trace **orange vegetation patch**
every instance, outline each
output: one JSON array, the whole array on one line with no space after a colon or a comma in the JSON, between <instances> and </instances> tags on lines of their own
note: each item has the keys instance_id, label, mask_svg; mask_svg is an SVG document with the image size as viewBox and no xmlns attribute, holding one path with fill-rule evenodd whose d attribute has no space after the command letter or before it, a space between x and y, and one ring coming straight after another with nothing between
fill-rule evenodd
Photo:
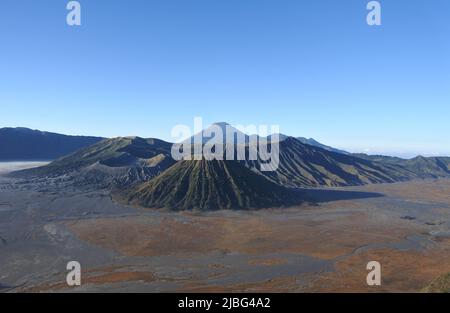
<instances>
[{"instance_id":1,"label":"orange vegetation patch","mask_svg":"<svg viewBox=\"0 0 450 313\"><path fill-rule=\"evenodd\" d=\"M95 276L88 277L83 280L83 284L101 284L112 283L123 282L136 281L151 282L155 280L155 278L152 273L146 272L115 272L113 273L108 273Z\"/></svg>"},{"instance_id":2,"label":"orange vegetation patch","mask_svg":"<svg viewBox=\"0 0 450 313\"><path fill-rule=\"evenodd\" d=\"M246 283L220 286L218 285L214 285L202 284L197 282L193 282L185 284L181 289L177 290L177 292L202 293L233 293L252 292L257 293L272 292L285 293L292 292L299 289L297 278L293 277L282 277L260 282Z\"/></svg>"},{"instance_id":3,"label":"orange vegetation patch","mask_svg":"<svg viewBox=\"0 0 450 313\"><path fill-rule=\"evenodd\" d=\"M351 256L341 261L336 264L336 272L327 273L316 278L310 287L310 291L315 292L419 292L434 279L446 273L450 272L450 247L448 246L435 249L423 252L411 251L403 251L388 249L371 250L363 253ZM381 265L382 285L375 287L369 287L366 282L366 277L368 273L365 267L369 261L378 261Z\"/></svg>"},{"instance_id":4,"label":"orange vegetation patch","mask_svg":"<svg viewBox=\"0 0 450 313\"><path fill-rule=\"evenodd\" d=\"M119 267L105 267L107 268L95 269L91 269L86 271L82 278L82 286L90 284L96 285L100 285L112 283L116 283L137 281L146 282L146 283L155 281L155 278L153 274L149 272L139 271L115 271L115 269L119 269ZM23 291L27 292L40 292L59 291L63 291L69 288L65 281L59 282L51 282L28 288Z\"/></svg>"},{"instance_id":5,"label":"orange vegetation patch","mask_svg":"<svg viewBox=\"0 0 450 313\"><path fill-rule=\"evenodd\" d=\"M270 266L280 265L287 264L287 260L278 258L275 258L271 259L254 259L249 261L249 264L255 265Z\"/></svg>"},{"instance_id":6,"label":"orange vegetation patch","mask_svg":"<svg viewBox=\"0 0 450 313\"><path fill-rule=\"evenodd\" d=\"M215 251L251 254L287 253L298 253L324 259L333 259L339 256L350 253L355 249L363 245L378 243L387 243L399 241L413 232L411 224L403 221L384 220L361 212L356 212L321 220L312 220L294 215L280 219L275 215L260 216L256 215L226 216L185 216L185 220L180 220L178 215L167 215L157 221L151 216L72 221L65 223L80 239L102 247L109 248L128 256L152 256L193 253L205 253Z\"/></svg>"}]
</instances>

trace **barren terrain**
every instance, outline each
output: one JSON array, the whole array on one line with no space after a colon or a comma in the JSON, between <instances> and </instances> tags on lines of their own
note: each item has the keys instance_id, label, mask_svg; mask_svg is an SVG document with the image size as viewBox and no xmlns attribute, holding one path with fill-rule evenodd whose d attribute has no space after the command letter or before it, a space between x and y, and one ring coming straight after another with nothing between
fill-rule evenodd
<instances>
[{"instance_id":1,"label":"barren terrain","mask_svg":"<svg viewBox=\"0 0 450 313\"><path fill-rule=\"evenodd\" d=\"M114 202L107 191L89 192L66 188L56 182L30 182L0 177L0 290L4 292L107 292L111 291L178 292L420 292L432 281L450 272L450 180L415 181L404 183L371 185L351 188L304 190L312 203L297 207L251 211L221 211L209 213L178 213L129 207ZM74 288L65 285L66 263L72 260L80 261L82 268L82 286ZM369 261L379 261L382 266L382 287L368 287L366 283L366 266Z\"/></svg>"}]
</instances>

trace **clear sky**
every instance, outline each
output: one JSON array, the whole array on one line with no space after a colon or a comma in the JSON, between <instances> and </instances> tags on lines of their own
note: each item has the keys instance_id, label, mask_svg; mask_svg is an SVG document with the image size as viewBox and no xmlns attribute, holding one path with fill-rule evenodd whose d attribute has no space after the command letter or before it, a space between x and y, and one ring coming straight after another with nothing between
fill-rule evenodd
<instances>
[{"instance_id":1,"label":"clear sky","mask_svg":"<svg viewBox=\"0 0 450 313\"><path fill-rule=\"evenodd\" d=\"M224 120L232 124L279 124L282 132L290 135L312 137L326 144L349 150L410 156L415 154L434 155L450 155L450 0L382 0L382 27L369 27L366 23L366 0L80 0L82 7L82 27L66 26L66 0L1 0L0 8L0 127L19 126L70 134L110 136L131 135L169 139L172 127L177 124L192 125L194 116L202 116L206 124Z\"/></svg>"}]
</instances>

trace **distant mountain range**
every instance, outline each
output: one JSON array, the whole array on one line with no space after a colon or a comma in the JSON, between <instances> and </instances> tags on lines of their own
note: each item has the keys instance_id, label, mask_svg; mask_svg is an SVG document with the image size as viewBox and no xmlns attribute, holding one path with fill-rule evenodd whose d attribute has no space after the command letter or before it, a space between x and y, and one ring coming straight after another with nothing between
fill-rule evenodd
<instances>
[{"instance_id":1,"label":"distant mountain range","mask_svg":"<svg viewBox=\"0 0 450 313\"><path fill-rule=\"evenodd\" d=\"M410 159L405 159L394 157L377 155L357 154L353 154L357 157L381 163L388 164L399 167L403 168L414 173L421 178L435 178L448 177L450 174L450 157L426 157L420 156Z\"/></svg>"},{"instance_id":2,"label":"distant mountain range","mask_svg":"<svg viewBox=\"0 0 450 313\"><path fill-rule=\"evenodd\" d=\"M32 130L27 128L0 128L0 161L46 161L53 160L71 153L79 149L96 143L104 139L99 137L70 136L36 130Z\"/></svg>"},{"instance_id":3,"label":"distant mountain range","mask_svg":"<svg viewBox=\"0 0 450 313\"><path fill-rule=\"evenodd\" d=\"M0 128L0 147L3 147L0 151L0 161L51 161L103 140L103 137L83 136L72 136L19 127L17 128ZM226 126L231 126L227 123L224 122L220 123L216 123L189 139L193 144L195 136L200 143L205 143L212 138L205 134L211 133L215 127L221 128L224 134L226 134ZM318 142L312 138L296 137L302 143L322 148L329 151L345 154L349 154L348 152L331 147ZM233 128L238 135L234 138L228 138L225 136L225 142L236 139L242 138L239 143L246 143L258 136L253 135L249 136ZM284 140L290 136L279 134L280 141ZM268 136L269 141L273 136Z\"/></svg>"},{"instance_id":4,"label":"distant mountain range","mask_svg":"<svg viewBox=\"0 0 450 313\"><path fill-rule=\"evenodd\" d=\"M261 170L262 161L245 159L240 161L174 161L171 156L172 144L158 139L147 139L136 137L124 137L105 139L83 148L42 167L12 173L11 176L28 179L45 178L88 189L97 188L107 188L114 191L115 198L132 204L155 208L167 208L173 210L198 210L243 209L284 206L302 202L301 196L297 190L303 187L316 187L351 186L375 183L390 183L414 179L429 178L450 177L450 158L429 158L419 157L408 160L391 157L343 153L317 143L306 145L302 139L281 135L279 141L279 166L275 171L267 172ZM247 143L250 137L242 133L238 136L245 140L237 144L245 146L246 156L255 146ZM213 125L213 128L228 126L224 123ZM201 135L200 142L205 143L208 139ZM228 142L230 137L216 143L221 144Z\"/></svg>"}]
</instances>

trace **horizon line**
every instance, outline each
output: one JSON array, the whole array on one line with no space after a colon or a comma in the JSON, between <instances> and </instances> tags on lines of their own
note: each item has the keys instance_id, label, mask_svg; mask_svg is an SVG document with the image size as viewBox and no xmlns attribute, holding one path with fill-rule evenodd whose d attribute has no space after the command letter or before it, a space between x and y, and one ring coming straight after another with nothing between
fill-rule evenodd
<instances>
[{"instance_id":1,"label":"horizon line","mask_svg":"<svg viewBox=\"0 0 450 313\"><path fill-rule=\"evenodd\" d=\"M365 148L349 147L351 146L344 147L340 145L335 145L331 143L325 143L312 137L306 136L295 136L278 133L281 135L297 139L298 138L305 138L314 140L321 144L353 154L364 154L374 156L383 156L396 157L404 159L413 159L419 157L450 157L450 154L442 153L431 153L400 151L382 151L381 149L369 148L371 147ZM17 126L2 126L0 130L5 129L24 129L37 132L76 137L91 137L108 139L119 138L136 137L146 139L157 139L170 143L174 143L176 142L155 136L125 135L119 135L107 136L97 135L75 134L67 132L51 131L44 130L31 127ZM223 124L238 129L231 124L226 122L215 122L206 127L202 131L214 125ZM257 134L253 134L243 133L248 136L260 136ZM265 137L268 137L275 134L270 134ZM183 140L189 139L187 138Z\"/></svg>"}]
</instances>

